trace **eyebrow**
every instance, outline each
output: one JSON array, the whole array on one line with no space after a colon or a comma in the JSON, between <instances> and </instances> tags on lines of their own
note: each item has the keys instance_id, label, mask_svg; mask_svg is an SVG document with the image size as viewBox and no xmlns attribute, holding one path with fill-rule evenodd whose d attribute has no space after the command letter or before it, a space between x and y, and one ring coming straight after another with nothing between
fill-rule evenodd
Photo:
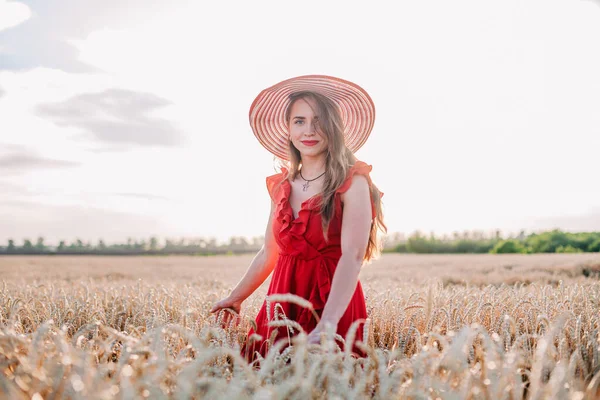
<instances>
[{"instance_id":1,"label":"eyebrow","mask_svg":"<svg viewBox=\"0 0 600 400\"><path fill-rule=\"evenodd\" d=\"M306 119L306 117L302 116L296 116L291 119ZM318 120L319 119L318 116L315 116L312 118Z\"/></svg>"}]
</instances>

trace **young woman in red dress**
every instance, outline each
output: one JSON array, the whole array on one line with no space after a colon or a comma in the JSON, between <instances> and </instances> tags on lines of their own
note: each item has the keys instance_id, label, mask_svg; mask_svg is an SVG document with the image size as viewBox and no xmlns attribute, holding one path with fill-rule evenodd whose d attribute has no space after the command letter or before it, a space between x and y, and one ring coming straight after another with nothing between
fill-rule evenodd
<instances>
[{"instance_id":1,"label":"young woman in red dress","mask_svg":"<svg viewBox=\"0 0 600 400\"><path fill-rule=\"evenodd\" d=\"M372 129L375 115L374 105L368 94L356 84L337 78L320 75L310 75L289 79L264 90L257 96L250 109L250 124L260 143L283 162L282 172L266 177L266 183L272 202L263 246L229 296L215 303L211 313L228 307L239 313L243 302L273 273L267 295L292 293L309 301L320 320L308 309L290 302L281 302L277 312L298 323L308 334L308 344L319 343L328 323L344 338L353 322L367 319L365 300L358 276L363 263L375 257L381 251L377 231L386 231L381 208L381 193L368 176L372 166L356 159L353 153L364 144ZM257 331L250 330L248 338L260 335L261 339L249 341L243 351L249 359L254 359L256 351L264 357L268 351L267 344L274 328L267 326L276 313L273 303L268 311L266 300L256 318ZM288 340L292 336L284 326L275 332L276 340ZM356 341L363 340L362 328L356 331ZM353 352L362 354L353 343Z\"/></svg>"}]
</instances>

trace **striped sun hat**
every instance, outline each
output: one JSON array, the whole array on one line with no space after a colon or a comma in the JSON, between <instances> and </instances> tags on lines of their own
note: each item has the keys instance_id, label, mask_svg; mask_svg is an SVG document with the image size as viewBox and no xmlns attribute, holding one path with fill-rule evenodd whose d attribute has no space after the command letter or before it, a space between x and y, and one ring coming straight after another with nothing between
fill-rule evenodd
<instances>
[{"instance_id":1,"label":"striped sun hat","mask_svg":"<svg viewBox=\"0 0 600 400\"><path fill-rule=\"evenodd\" d=\"M352 152L356 152L366 141L372 130L375 118L375 108L372 100L366 91L356 84L339 78L322 75L306 75L285 80L261 91L252 104L249 111L249 121L254 134L262 145L270 152L281 159L289 160L288 149L288 129L284 114L289 102L289 95L295 92L309 90L325 95L337 105L340 112L344 127L345 144Z\"/></svg>"}]
</instances>

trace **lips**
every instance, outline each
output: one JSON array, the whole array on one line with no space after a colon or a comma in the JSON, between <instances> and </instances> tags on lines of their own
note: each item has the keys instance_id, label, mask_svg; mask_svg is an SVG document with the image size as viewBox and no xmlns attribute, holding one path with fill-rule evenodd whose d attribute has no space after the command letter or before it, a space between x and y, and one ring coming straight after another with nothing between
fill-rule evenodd
<instances>
[{"instance_id":1,"label":"lips","mask_svg":"<svg viewBox=\"0 0 600 400\"><path fill-rule=\"evenodd\" d=\"M316 140L310 140L306 141L302 141L300 142L307 146L313 146L317 144L319 142Z\"/></svg>"}]
</instances>

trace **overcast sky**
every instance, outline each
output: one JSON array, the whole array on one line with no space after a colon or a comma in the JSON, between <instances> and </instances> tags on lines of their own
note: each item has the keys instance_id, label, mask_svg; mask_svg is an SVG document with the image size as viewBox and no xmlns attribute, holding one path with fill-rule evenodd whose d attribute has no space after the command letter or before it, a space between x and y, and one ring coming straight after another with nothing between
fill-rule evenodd
<instances>
[{"instance_id":1,"label":"overcast sky","mask_svg":"<svg viewBox=\"0 0 600 400\"><path fill-rule=\"evenodd\" d=\"M372 178L384 193L384 209L390 232L434 231L440 233L475 229L511 231L541 229L600 230L600 187L598 177L600 131L600 2L579 0L448 0L372 2L332 1L271 1L203 2L171 0L100 0L0 1L0 240L44 237L51 243L63 239L118 241L150 237L263 235L270 205L264 179L273 172L273 157L256 141L248 124L248 106L262 89L284 79L303 74L330 74L358 83L371 94L378 114L370 140L356 155L373 166Z\"/></svg>"}]
</instances>

